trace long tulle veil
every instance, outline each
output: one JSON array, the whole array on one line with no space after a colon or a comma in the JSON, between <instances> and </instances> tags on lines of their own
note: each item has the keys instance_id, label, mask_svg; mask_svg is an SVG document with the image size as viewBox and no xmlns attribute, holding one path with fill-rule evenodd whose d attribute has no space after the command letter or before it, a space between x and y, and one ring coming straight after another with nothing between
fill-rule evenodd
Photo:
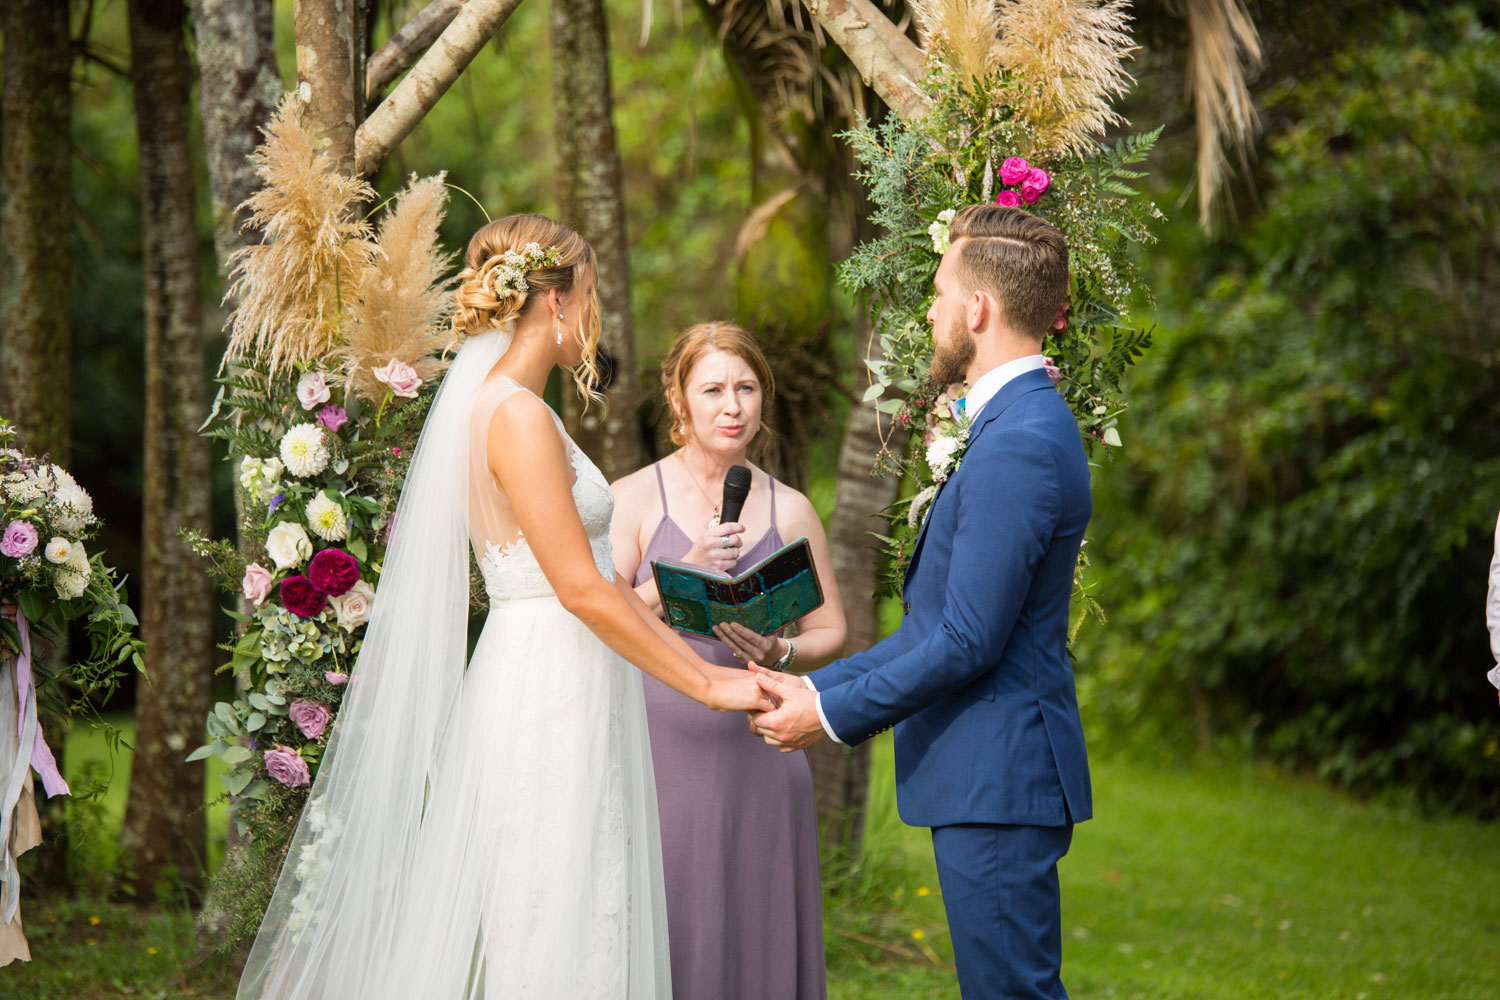
<instances>
[{"instance_id":1,"label":"long tulle veil","mask_svg":"<svg viewBox=\"0 0 1500 1000\"><path fill-rule=\"evenodd\" d=\"M505 327L468 338L457 352L427 416L401 496L371 616L336 726L239 985L237 997L283 1000L465 994L475 940L437 941L420 932L422 948L452 950L452 955L412 954L412 936L436 911L451 917L455 908L476 907L457 859L442 857L442 844L424 840L423 807L444 727L454 705L465 667L469 582L469 423L476 392L511 343L512 331ZM412 993L397 981L422 969L443 969L457 980L451 989L423 979Z\"/></svg>"}]
</instances>

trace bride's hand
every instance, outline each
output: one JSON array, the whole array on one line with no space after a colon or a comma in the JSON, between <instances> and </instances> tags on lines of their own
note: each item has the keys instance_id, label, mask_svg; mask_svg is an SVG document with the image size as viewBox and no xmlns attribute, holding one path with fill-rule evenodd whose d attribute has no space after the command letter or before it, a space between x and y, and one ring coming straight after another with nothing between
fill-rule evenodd
<instances>
[{"instance_id":1,"label":"bride's hand","mask_svg":"<svg viewBox=\"0 0 1500 1000\"><path fill-rule=\"evenodd\" d=\"M729 573L740 557L742 550L742 536L745 530L744 525L737 522L729 522L708 527L684 556L681 561L710 568L720 572Z\"/></svg>"},{"instance_id":2,"label":"bride's hand","mask_svg":"<svg viewBox=\"0 0 1500 1000\"><path fill-rule=\"evenodd\" d=\"M721 678L710 680L709 690L702 703L716 711L738 711L757 712L774 710L777 706L771 695L764 691L752 675L745 674L732 679Z\"/></svg>"}]
</instances>

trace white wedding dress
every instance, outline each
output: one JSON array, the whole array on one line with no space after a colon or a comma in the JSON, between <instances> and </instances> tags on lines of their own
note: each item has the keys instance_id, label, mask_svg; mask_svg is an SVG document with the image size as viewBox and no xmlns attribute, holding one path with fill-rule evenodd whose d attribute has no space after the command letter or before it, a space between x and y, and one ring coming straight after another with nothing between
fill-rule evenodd
<instances>
[{"instance_id":1,"label":"white wedding dress","mask_svg":"<svg viewBox=\"0 0 1500 1000\"><path fill-rule=\"evenodd\" d=\"M401 706L367 707L368 727L340 716L340 740L366 735L363 758L385 759L368 774L319 775L270 910L239 989L242 997L461 1000L657 1000L671 995L658 819L640 674L563 608L487 468L488 427L497 407L541 402L509 378L495 377L476 386L444 384L472 399L465 431L467 535L478 560L490 606L484 628L431 737L429 764L417 790L414 816L411 790L389 794L381 769L401 774L397 786L411 784L405 764L379 740L380 725L400 727ZM614 498L600 472L566 435L552 414L570 458L573 497L601 574L614 577L608 533ZM363 653L351 687L372 667L378 672L376 702L422 697L405 674L428 667ZM444 402L450 405L447 430L458 430L451 397L436 404L417 457ZM350 835L361 821L383 827L373 839ZM422 507L408 507L409 483L397 519L424 516ZM407 649L393 633L387 649ZM458 375L467 344L448 379ZM362 856L346 864L346 850Z\"/></svg>"}]
</instances>

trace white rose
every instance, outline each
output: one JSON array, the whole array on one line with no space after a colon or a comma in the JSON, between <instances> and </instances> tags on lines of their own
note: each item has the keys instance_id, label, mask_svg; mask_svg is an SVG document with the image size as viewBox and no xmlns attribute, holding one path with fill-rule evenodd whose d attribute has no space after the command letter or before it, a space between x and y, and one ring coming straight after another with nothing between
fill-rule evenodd
<instances>
[{"instance_id":1,"label":"white rose","mask_svg":"<svg viewBox=\"0 0 1500 1000\"><path fill-rule=\"evenodd\" d=\"M337 613L338 624L350 631L369 620L375 594L373 587L364 580L360 580L349 591L337 598L332 599Z\"/></svg>"},{"instance_id":2,"label":"white rose","mask_svg":"<svg viewBox=\"0 0 1500 1000\"><path fill-rule=\"evenodd\" d=\"M65 538L56 535L48 543L45 549L45 556L47 560L55 564L62 564L67 562L72 550L72 544Z\"/></svg>"},{"instance_id":3,"label":"white rose","mask_svg":"<svg viewBox=\"0 0 1500 1000\"><path fill-rule=\"evenodd\" d=\"M269 533L266 540L266 551L279 570L295 567L311 557L312 553L311 543L306 531L301 524L288 521L281 521Z\"/></svg>"},{"instance_id":4,"label":"white rose","mask_svg":"<svg viewBox=\"0 0 1500 1000\"><path fill-rule=\"evenodd\" d=\"M62 564L54 582L55 590L62 599L70 600L81 596L86 589L92 571L82 542L71 545L66 562Z\"/></svg>"}]
</instances>

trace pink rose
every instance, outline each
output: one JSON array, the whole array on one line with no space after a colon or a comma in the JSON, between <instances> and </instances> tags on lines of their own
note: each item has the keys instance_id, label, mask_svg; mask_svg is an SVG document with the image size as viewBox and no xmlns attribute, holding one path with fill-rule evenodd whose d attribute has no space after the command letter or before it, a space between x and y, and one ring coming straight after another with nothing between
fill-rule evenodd
<instances>
[{"instance_id":1,"label":"pink rose","mask_svg":"<svg viewBox=\"0 0 1500 1000\"><path fill-rule=\"evenodd\" d=\"M310 410L319 404L328 402L331 397L331 393L321 372L314 371L306 374L299 381L296 391L297 396L304 410Z\"/></svg>"},{"instance_id":2,"label":"pink rose","mask_svg":"<svg viewBox=\"0 0 1500 1000\"><path fill-rule=\"evenodd\" d=\"M395 395L406 398L415 398L422 381L411 366L393 357L388 364L374 371L375 378L388 386Z\"/></svg>"},{"instance_id":3,"label":"pink rose","mask_svg":"<svg viewBox=\"0 0 1500 1000\"><path fill-rule=\"evenodd\" d=\"M297 752L292 748L278 744L263 754L264 763L270 776L285 785L293 788L308 787L310 783L310 773L306 763Z\"/></svg>"},{"instance_id":4,"label":"pink rose","mask_svg":"<svg viewBox=\"0 0 1500 1000\"><path fill-rule=\"evenodd\" d=\"M1050 357L1044 357L1044 369L1051 380L1054 386L1059 385L1061 380L1061 372L1059 367L1054 363L1054 359Z\"/></svg>"},{"instance_id":5,"label":"pink rose","mask_svg":"<svg viewBox=\"0 0 1500 1000\"><path fill-rule=\"evenodd\" d=\"M1001 191L996 197L996 204L1005 207L1015 207L1019 205L1020 199L1018 195L1014 190L1007 189Z\"/></svg>"},{"instance_id":6,"label":"pink rose","mask_svg":"<svg viewBox=\"0 0 1500 1000\"><path fill-rule=\"evenodd\" d=\"M39 535L35 527L26 521L13 520L6 527L0 538L0 550L4 555L19 559L29 555L38 545Z\"/></svg>"},{"instance_id":7,"label":"pink rose","mask_svg":"<svg viewBox=\"0 0 1500 1000\"><path fill-rule=\"evenodd\" d=\"M252 563L247 566L242 583L242 591L244 598L259 607L268 596L271 590L273 581L273 574L257 563Z\"/></svg>"},{"instance_id":8,"label":"pink rose","mask_svg":"<svg viewBox=\"0 0 1500 1000\"><path fill-rule=\"evenodd\" d=\"M316 739L322 735L331 720L331 713L327 706L319 702L297 699L289 705L288 714L299 730L309 739Z\"/></svg>"},{"instance_id":9,"label":"pink rose","mask_svg":"<svg viewBox=\"0 0 1500 1000\"><path fill-rule=\"evenodd\" d=\"M1022 157L1009 157L1003 161L1000 170L1000 178L1004 184L1018 184L1026 178L1031 165Z\"/></svg>"},{"instance_id":10,"label":"pink rose","mask_svg":"<svg viewBox=\"0 0 1500 1000\"><path fill-rule=\"evenodd\" d=\"M331 685L336 686L341 686L348 682L348 673L329 671L324 673L325 681Z\"/></svg>"},{"instance_id":11,"label":"pink rose","mask_svg":"<svg viewBox=\"0 0 1500 1000\"><path fill-rule=\"evenodd\" d=\"M331 432L336 432L349 420L346 411L341 407L330 405L321 408L317 415L316 421Z\"/></svg>"},{"instance_id":12,"label":"pink rose","mask_svg":"<svg viewBox=\"0 0 1500 1000\"><path fill-rule=\"evenodd\" d=\"M1031 169L1021 185L1021 200L1026 204L1031 204L1050 187L1050 176L1046 171L1039 169Z\"/></svg>"}]
</instances>

